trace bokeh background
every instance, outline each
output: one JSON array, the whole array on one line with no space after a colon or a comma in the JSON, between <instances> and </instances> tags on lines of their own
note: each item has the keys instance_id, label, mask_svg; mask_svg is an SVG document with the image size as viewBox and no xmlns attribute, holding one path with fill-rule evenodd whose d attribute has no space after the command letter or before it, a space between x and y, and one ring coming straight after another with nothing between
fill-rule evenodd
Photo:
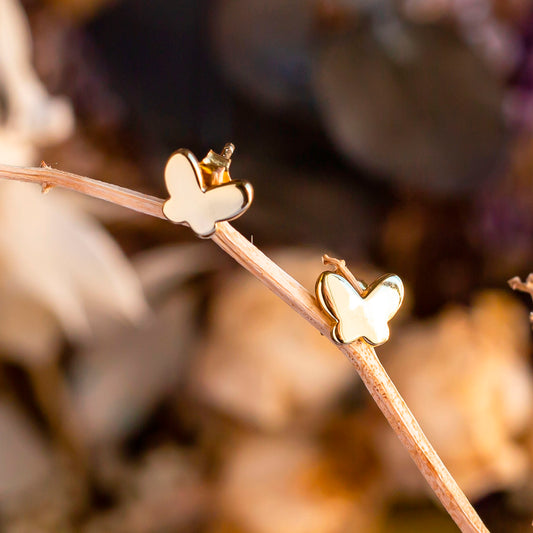
<instances>
[{"instance_id":1,"label":"bokeh background","mask_svg":"<svg viewBox=\"0 0 533 533\"><path fill-rule=\"evenodd\" d=\"M164 197L163 167L171 151L186 146L199 157L231 140L236 146L231 175L254 183L254 206L234 225L310 290L322 268L322 253L345 258L356 276L369 281L388 270L400 274L407 287L406 301L379 356L433 444L492 532L530 532L533 518L533 386L529 295L512 292L506 280L533 271L533 3L529 0L0 0L0 163L27 166L44 161L51 166ZM57 189L43 195L33 185L1 182L0 195L0 530L8 533L73 532L309 533L452 532L458 529L438 504L349 364L334 347L208 241L198 241L190 230Z\"/></svg>"}]
</instances>

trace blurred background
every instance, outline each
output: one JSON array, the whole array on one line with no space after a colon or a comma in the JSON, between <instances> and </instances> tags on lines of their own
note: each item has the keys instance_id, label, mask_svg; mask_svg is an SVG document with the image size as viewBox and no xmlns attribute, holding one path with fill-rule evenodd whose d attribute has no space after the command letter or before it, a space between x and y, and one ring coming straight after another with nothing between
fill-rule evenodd
<instances>
[{"instance_id":1,"label":"blurred background","mask_svg":"<svg viewBox=\"0 0 533 533\"><path fill-rule=\"evenodd\" d=\"M199 157L231 140L236 146L231 175L254 183L255 205L234 225L311 291L320 271L323 252L346 259L354 274L368 282L388 270L400 275L408 288L404 306L392 326L392 340L377 353L440 455L492 532L530 532L533 518L533 385L529 295L510 291L507 279L533 271L533 2L527 0L53 0L0 0L0 163L27 166L44 161L51 166L164 197L163 169L170 152L186 146ZM0 182L0 530L4 532L381 533L456 531L347 361L325 339L208 241L198 241L190 230L57 189L44 196L33 185Z\"/></svg>"}]
</instances>

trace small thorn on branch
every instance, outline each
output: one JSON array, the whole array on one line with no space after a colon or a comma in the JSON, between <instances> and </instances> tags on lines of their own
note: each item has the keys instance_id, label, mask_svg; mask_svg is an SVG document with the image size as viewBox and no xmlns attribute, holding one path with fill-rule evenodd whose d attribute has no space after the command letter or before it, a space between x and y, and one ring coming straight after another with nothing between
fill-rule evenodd
<instances>
[{"instance_id":1,"label":"small thorn on branch","mask_svg":"<svg viewBox=\"0 0 533 533\"><path fill-rule=\"evenodd\" d=\"M53 167L50 167L43 159L40 164L40 168L50 169Z\"/></svg>"},{"instance_id":2,"label":"small thorn on branch","mask_svg":"<svg viewBox=\"0 0 533 533\"><path fill-rule=\"evenodd\" d=\"M48 193L53 187L54 189L54 185L49 183L43 182L41 185L41 193L44 195Z\"/></svg>"}]
</instances>

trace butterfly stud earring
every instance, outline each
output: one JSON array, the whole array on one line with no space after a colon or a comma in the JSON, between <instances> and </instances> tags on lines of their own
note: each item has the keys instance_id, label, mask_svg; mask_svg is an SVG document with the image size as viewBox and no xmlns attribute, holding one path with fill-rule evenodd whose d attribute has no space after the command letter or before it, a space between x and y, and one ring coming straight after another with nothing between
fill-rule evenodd
<instances>
[{"instance_id":1,"label":"butterfly stud earring","mask_svg":"<svg viewBox=\"0 0 533 533\"><path fill-rule=\"evenodd\" d=\"M332 330L332 339L339 344L349 344L361 338L372 346L377 346L387 341L390 335L388 321L395 315L402 303L404 294L404 288L401 280L397 275L389 274L380 277L368 286L364 283L356 279L346 266L343 260L334 259L325 255L322 262L326 265L331 265L335 267L335 271L327 271L320 274L316 284L316 294L319 304L335 323Z\"/></svg>"},{"instance_id":2,"label":"butterfly stud earring","mask_svg":"<svg viewBox=\"0 0 533 533\"><path fill-rule=\"evenodd\" d=\"M200 163L189 150L181 149L173 154L166 165L165 174L165 181L170 197L163 206L163 213L172 223L188 225L200 238L209 238L215 233L217 223L235 219L247 210L253 199L253 189L250 183L242 181L233 181L228 173L234 148L234 144L228 143L221 154L211 151Z\"/></svg>"}]
</instances>

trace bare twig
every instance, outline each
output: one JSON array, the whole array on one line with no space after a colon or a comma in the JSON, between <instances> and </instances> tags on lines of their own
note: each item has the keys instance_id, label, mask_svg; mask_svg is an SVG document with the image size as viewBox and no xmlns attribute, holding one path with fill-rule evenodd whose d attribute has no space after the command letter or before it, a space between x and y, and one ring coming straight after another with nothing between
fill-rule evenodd
<instances>
[{"instance_id":1,"label":"bare twig","mask_svg":"<svg viewBox=\"0 0 533 533\"><path fill-rule=\"evenodd\" d=\"M333 266L335 270L348 280L357 292L362 296L366 288L365 285L355 278L355 277L347 267L345 261L346 260L340 260L336 258L333 258L326 254L323 254L322 261L325 266Z\"/></svg>"},{"instance_id":2,"label":"bare twig","mask_svg":"<svg viewBox=\"0 0 533 533\"><path fill-rule=\"evenodd\" d=\"M516 276L508 280L508 284L513 290L517 290L523 292L528 293L533 300L533 274L530 273L524 282L521 281L520 277Z\"/></svg>"},{"instance_id":3,"label":"bare twig","mask_svg":"<svg viewBox=\"0 0 533 533\"><path fill-rule=\"evenodd\" d=\"M444 465L430 443L381 364L373 348L361 341L338 347L355 367L373 398L435 493L463 533L480 533L488 531L466 497ZM266 256L228 223L219 223L212 240L325 336L330 339L331 326L320 309L313 295ZM0 178L11 179L67 188L146 214L164 219L162 211L163 200L113 185L49 168L20 168L0 165Z\"/></svg>"},{"instance_id":4,"label":"bare twig","mask_svg":"<svg viewBox=\"0 0 533 533\"><path fill-rule=\"evenodd\" d=\"M516 276L508 280L508 283L511 289L529 294L533 301L533 273L530 273L524 282L521 281L520 277ZM533 328L533 312L530 312L529 317L531 327Z\"/></svg>"}]
</instances>

